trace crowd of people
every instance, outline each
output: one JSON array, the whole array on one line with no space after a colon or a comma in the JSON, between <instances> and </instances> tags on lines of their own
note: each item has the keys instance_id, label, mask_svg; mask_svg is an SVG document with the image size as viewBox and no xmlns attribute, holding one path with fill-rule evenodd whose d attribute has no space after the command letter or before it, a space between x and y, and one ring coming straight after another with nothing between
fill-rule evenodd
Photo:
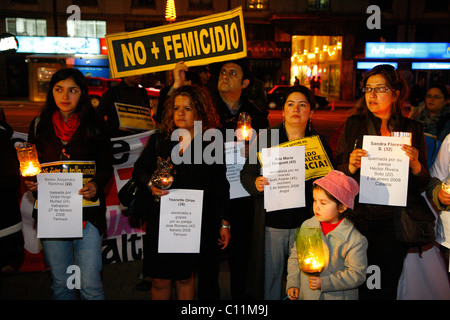
<instances>
[{"instance_id":1,"label":"crowd of people","mask_svg":"<svg viewBox=\"0 0 450 320\"><path fill-rule=\"evenodd\" d=\"M441 221L449 221L450 196L442 190L442 181L447 175L450 162L447 145L436 152L432 162L427 157L427 133L440 142L450 140L447 130L449 94L445 87L434 85L428 89L423 105L406 117L403 108L408 97L408 86L398 71L389 65L380 65L366 73L361 84L364 95L358 102L357 112L346 120L334 155L325 137L314 129L311 120L315 105L314 92L297 83L286 91L282 122L269 128L268 111L243 94L254 82L248 59L241 59L212 64L208 67L190 68L183 62L177 63L173 71L174 83L161 91L157 110L153 117L157 128L134 165L133 178L140 189L147 193L136 205L139 211L147 212L142 275L149 284L150 297L155 300L170 300L174 284L177 300L220 300L219 271L221 252L226 251L230 266L231 298L238 300L281 300L287 293L288 299L345 300L396 299L407 255L414 252L396 238L393 217L399 213L399 207L359 203L358 197L362 158L369 156L362 146L364 135L391 136L392 132L412 132L411 144L401 146L409 159L408 200L423 196L426 191L437 208L436 229L442 228ZM74 160L95 161L95 176L78 191L84 199L99 200L100 206L83 207L83 238L41 239L45 260L50 269L54 299L75 299L74 290L67 287L67 267L76 263L81 269L81 298L86 299L104 299L101 277L101 243L105 228L105 187L113 173L111 137L130 135L137 131L120 129L114 102L149 107L147 93L139 86L140 76L127 77L116 87L106 91L96 111L89 103L86 81L80 71L68 68L57 71L52 77L45 105L40 114L30 125L28 141L36 146L40 163ZM262 175L261 163L249 160L262 149L317 135L333 167L326 175L305 181L305 206L268 212L264 205L264 192L270 181ZM171 191L156 184L153 178L161 160L170 161L174 151L179 155L188 155L192 161L171 164L174 180L171 189L203 190L201 237L200 251L196 253L162 253L158 251L161 199ZM230 188L225 161L214 163L194 161L194 150L203 152L213 141L194 140L195 135L214 128L219 130L227 143L226 130L237 130L239 115L245 112L251 117L251 125L258 137L244 143L242 153L246 159L240 177L243 188L248 192L247 196L230 199ZM299 231L306 228L320 228L327 262L321 274L307 274L300 270L296 240ZM10 201L19 180L17 161L8 145L11 133L8 125L1 123L2 143L2 165L9 187L2 192ZM2 268L18 256L21 242L20 233L14 232L5 236L3 230L18 223L18 204L9 206L10 220L2 219L1 243ZM381 286L371 290L365 283L367 267L377 265L381 271ZM445 282L438 285L443 288L435 298L450 299L448 273L444 270ZM37 199L38 183L26 179L25 186ZM417 256L431 249L439 251L439 244L433 242L417 251ZM183 129L188 133L175 142L170 138L176 129ZM264 132L266 145L259 144L257 138ZM195 121L201 121L201 132L195 132ZM448 249L441 245L441 253L448 256ZM197 293L195 289L195 274L198 278ZM40 213L34 208L34 218Z\"/></svg>"}]
</instances>

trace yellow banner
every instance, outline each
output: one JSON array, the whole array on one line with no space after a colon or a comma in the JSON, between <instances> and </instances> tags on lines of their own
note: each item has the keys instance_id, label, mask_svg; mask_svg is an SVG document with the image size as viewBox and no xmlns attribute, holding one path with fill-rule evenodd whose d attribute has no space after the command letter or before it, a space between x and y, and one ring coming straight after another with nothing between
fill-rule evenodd
<instances>
[{"instance_id":1,"label":"yellow banner","mask_svg":"<svg viewBox=\"0 0 450 320\"><path fill-rule=\"evenodd\" d=\"M41 164L41 173L83 173L83 186L95 177L95 161L72 161L69 160L65 161L59 161ZM83 198L83 207L97 206L100 204L99 201L100 200L92 201ZM37 200L36 202L36 208L37 206Z\"/></svg>"},{"instance_id":2,"label":"yellow banner","mask_svg":"<svg viewBox=\"0 0 450 320\"><path fill-rule=\"evenodd\" d=\"M106 35L110 68L112 77L116 78L161 71L172 70L177 62L185 61L188 66L204 65L217 62L243 58L247 56L247 46L246 42L242 8L239 7L233 10L192 20L180 22L153 28L124 33Z\"/></svg>"},{"instance_id":3,"label":"yellow banner","mask_svg":"<svg viewBox=\"0 0 450 320\"><path fill-rule=\"evenodd\" d=\"M272 148L284 147L301 146L305 146L305 182L307 180L324 176L329 172L333 170L331 162L324 148L319 136L318 135L310 137L307 137L283 143ZM257 155L259 161L262 167L262 152L258 152Z\"/></svg>"},{"instance_id":4,"label":"yellow banner","mask_svg":"<svg viewBox=\"0 0 450 320\"><path fill-rule=\"evenodd\" d=\"M125 129L140 130L144 131L156 129L149 109L145 107L138 106L125 104L121 103L115 103L115 105L119 120L119 125L120 129Z\"/></svg>"}]
</instances>

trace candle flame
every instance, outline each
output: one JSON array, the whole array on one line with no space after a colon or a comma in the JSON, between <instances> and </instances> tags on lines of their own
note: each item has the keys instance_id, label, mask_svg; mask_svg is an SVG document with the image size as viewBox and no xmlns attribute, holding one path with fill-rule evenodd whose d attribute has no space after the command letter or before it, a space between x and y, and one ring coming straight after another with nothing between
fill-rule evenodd
<instances>
[{"instance_id":1,"label":"candle flame","mask_svg":"<svg viewBox=\"0 0 450 320\"><path fill-rule=\"evenodd\" d=\"M40 166L35 166L33 162L30 161L29 163L25 165L23 170L21 170L22 176L27 177L34 176L40 173L41 169Z\"/></svg>"}]
</instances>

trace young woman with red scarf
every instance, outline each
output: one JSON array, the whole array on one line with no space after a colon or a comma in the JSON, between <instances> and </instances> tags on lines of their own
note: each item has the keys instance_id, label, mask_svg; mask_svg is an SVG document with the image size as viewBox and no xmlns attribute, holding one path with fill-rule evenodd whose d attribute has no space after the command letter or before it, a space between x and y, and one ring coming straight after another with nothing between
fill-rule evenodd
<instances>
[{"instance_id":1,"label":"young woman with red scarf","mask_svg":"<svg viewBox=\"0 0 450 320\"><path fill-rule=\"evenodd\" d=\"M82 73L78 69L66 68L58 71L52 76L45 104L39 116L31 122L27 141L36 145L40 164L58 161L95 161L95 176L82 187L78 193L85 199L93 201L99 200L99 205L95 206L83 207L83 238L41 238L45 260L50 268L52 279L53 299L75 299L75 290L68 289L67 280L71 274L66 272L69 265L77 265L81 272L81 286L80 293L82 299L105 299L100 274L102 267L102 257L101 252L102 236L106 228L106 210L104 190L113 173L112 160L112 148L109 136L106 134L104 121L95 112L89 102L87 83ZM36 194L38 187L36 182L25 181L26 188Z\"/></svg>"}]
</instances>

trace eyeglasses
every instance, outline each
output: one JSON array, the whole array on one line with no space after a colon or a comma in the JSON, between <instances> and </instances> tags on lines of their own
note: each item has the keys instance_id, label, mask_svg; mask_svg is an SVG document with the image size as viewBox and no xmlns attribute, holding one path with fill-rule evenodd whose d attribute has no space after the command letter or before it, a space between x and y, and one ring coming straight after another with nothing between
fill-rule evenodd
<instances>
[{"instance_id":1,"label":"eyeglasses","mask_svg":"<svg viewBox=\"0 0 450 320\"><path fill-rule=\"evenodd\" d=\"M362 87L362 92L367 93L371 93L373 90L376 93L384 93L390 90L389 89L388 87L364 87L363 89Z\"/></svg>"},{"instance_id":2,"label":"eyeglasses","mask_svg":"<svg viewBox=\"0 0 450 320\"><path fill-rule=\"evenodd\" d=\"M428 99L436 99L436 100L444 98L443 96L439 95L433 95L427 94L426 97Z\"/></svg>"}]
</instances>

